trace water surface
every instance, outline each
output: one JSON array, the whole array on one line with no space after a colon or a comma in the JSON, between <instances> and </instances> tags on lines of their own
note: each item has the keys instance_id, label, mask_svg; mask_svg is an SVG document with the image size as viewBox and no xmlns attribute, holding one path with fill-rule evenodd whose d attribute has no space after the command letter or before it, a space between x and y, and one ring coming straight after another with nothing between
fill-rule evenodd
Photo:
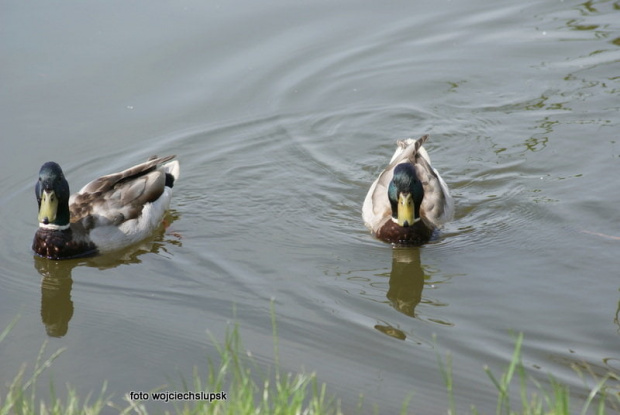
<instances>
[{"instance_id":1,"label":"water surface","mask_svg":"<svg viewBox=\"0 0 620 415\"><path fill-rule=\"evenodd\" d=\"M31 367L42 343L49 338L48 351L67 348L49 372L57 385L72 384L82 393L100 389L104 381L118 399L130 390L150 390L190 374L195 365L207 373L207 358L218 358L207 332L221 340L232 321L238 321L244 344L264 367L274 363L270 305L273 300L278 324L280 360L286 371L315 371L349 413L364 394L364 412L394 413L410 395L412 413L446 413L447 399L435 353L452 353L457 407L466 413L472 404L484 412L494 412L496 394L482 367L499 374L511 357L516 333L524 332L523 360L531 375L545 383L548 372L569 385L578 406L588 393L570 365L585 362L598 375L620 368L618 249L620 147L617 142L619 115L620 7L617 2L533 1L502 5L474 0L463 2L339 2L235 4L189 0L181 2L4 3L0 21L2 151L0 161L1 245L0 328L19 315L19 321L0 349L0 382L10 383L24 361ZM35 178L41 163L53 159L62 165L74 192L91 179L144 160L152 154L178 154L182 171L166 226L140 246L114 256L58 263L34 258L29 246L36 227ZM361 205L370 184L388 162L396 140L428 133L431 159L453 191L457 215L431 243L420 248L396 249L373 239L361 223Z\"/></svg>"}]
</instances>

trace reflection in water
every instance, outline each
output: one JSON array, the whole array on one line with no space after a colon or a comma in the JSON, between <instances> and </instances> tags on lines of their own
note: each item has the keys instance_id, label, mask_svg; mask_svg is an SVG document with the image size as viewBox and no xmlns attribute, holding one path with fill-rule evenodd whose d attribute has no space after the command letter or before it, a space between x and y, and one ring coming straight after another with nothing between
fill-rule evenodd
<instances>
[{"instance_id":1,"label":"reflection in water","mask_svg":"<svg viewBox=\"0 0 620 415\"><path fill-rule=\"evenodd\" d=\"M392 269L389 282L389 289L387 293L387 297L391 302L395 309L414 318L414 311L416 306L420 303L424 284L424 274L420 260L420 252L419 248L393 248L393 254Z\"/></svg>"},{"instance_id":2,"label":"reflection in water","mask_svg":"<svg viewBox=\"0 0 620 415\"><path fill-rule=\"evenodd\" d=\"M400 340L405 340L406 338L406 334L401 330L391 326L387 325L376 325L373 327L379 331L389 336L396 338Z\"/></svg>"},{"instance_id":3,"label":"reflection in water","mask_svg":"<svg viewBox=\"0 0 620 415\"><path fill-rule=\"evenodd\" d=\"M413 317L415 316L415 308L421 301L424 284L424 272L421 265L420 258L420 249L417 247L403 248L393 248L393 252L392 268L389 281L389 288L386 295L395 309L404 314ZM388 325L375 325L375 329L397 339L403 340L407 337L403 331Z\"/></svg>"},{"instance_id":4,"label":"reflection in water","mask_svg":"<svg viewBox=\"0 0 620 415\"><path fill-rule=\"evenodd\" d=\"M48 260L35 255L35 267L42 276L41 289L41 318L49 337L62 337L67 333L69 322L73 315L74 308L71 298L71 290L72 286L71 269L74 267L65 262Z\"/></svg>"},{"instance_id":5,"label":"reflection in water","mask_svg":"<svg viewBox=\"0 0 620 415\"><path fill-rule=\"evenodd\" d=\"M139 258L142 254L166 252L166 245L171 244L181 246L180 236L176 234L171 234L172 238L165 239L165 228L178 218L178 214L170 210L164 221L165 226L161 227L157 234L139 244L117 253L89 258L70 260L52 260L33 255L35 268L43 278L41 282L41 318L49 337L61 337L67 334L69 324L74 312L73 302L71 298L72 280L72 271L75 267L84 266L96 267L101 270L114 268L121 265L136 264L142 262Z\"/></svg>"}]
</instances>

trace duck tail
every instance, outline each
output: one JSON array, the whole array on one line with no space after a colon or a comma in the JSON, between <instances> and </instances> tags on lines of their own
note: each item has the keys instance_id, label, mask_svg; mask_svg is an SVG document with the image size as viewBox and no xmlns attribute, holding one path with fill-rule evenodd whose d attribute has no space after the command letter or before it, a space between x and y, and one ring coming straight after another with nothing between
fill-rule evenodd
<instances>
[{"instance_id":1,"label":"duck tail","mask_svg":"<svg viewBox=\"0 0 620 415\"><path fill-rule=\"evenodd\" d=\"M165 186L172 188L175 182L179 178L180 174L180 168L178 160L174 160L162 166L166 174L166 181Z\"/></svg>"}]
</instances>

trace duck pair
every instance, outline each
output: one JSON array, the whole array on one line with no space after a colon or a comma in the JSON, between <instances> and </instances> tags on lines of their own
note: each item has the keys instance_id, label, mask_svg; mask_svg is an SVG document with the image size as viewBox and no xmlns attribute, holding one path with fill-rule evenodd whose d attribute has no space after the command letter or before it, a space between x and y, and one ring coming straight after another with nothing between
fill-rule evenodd
<instances>
[{"instance_id":1,"label":"duck pair","mask_svg":"<svg viewBox=\"0 0 620 415\"><path fill-rule=\"evenodd\" d=\"M54 260L84 257L111 252L139 242L150 235L160 224L170 204L173 186L179 177L179 164L174 155L160 158L155 157L121 172L101 177L89 183L74 195L70 195L69 186L60 166L54 162L47 162L41 167L35 191L39 209L38 217L39 227L35 235L32 247L36 254ZM424 136L417 140L410 139L398 142L397 149L388 166L371 186L363 206L363 219L376 238L387 242L401 244L422 244L429 240L434 229L452 217L453 211L453 202L447 186L436 170L431 167L428 155L422 146L429 136Z\"/></svg>"}]
</instances>

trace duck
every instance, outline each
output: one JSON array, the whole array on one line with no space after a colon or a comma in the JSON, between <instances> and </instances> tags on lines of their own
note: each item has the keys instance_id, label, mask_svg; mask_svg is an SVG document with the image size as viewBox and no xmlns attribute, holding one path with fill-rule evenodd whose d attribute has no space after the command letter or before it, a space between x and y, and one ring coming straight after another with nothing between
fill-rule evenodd
<instances>
[{"instance_id":1,"label":"duck","mask_svg":"<svg viewBox=\"0 0 620 415\"><path fill-rule=\"evenodd\" d=\"M38 205L38 227L33 240L32 249L39 256L54 260L60 260L87 257L119 250L143 240L159 227L170 204L173 186L178 179L180 171L178 160L173 160L176 155L162 157L152 156L147 161L122 171L104 176L91 181L74 194L70 195L69 185L59 164L52 161L46 162L41 166L35 189L35 193Z\"/></svg>"},{"instance_id":2,"label":"duck","mask_svg":"<svg viewBox=\"0 0 620 415\"><path fill-rule=\"evenodd\" d=\"M365 224L375 238L396 245L422 245L430 240L434 231L453 218L454 212L454 202L447 185L436 169L432 167L428 153L423 146L430 136L424 135L416 140L410 138L398 141L396 150L388 165L379 175L370 188L363 203L362 216Z\"/></svg>"}]
</instances>

